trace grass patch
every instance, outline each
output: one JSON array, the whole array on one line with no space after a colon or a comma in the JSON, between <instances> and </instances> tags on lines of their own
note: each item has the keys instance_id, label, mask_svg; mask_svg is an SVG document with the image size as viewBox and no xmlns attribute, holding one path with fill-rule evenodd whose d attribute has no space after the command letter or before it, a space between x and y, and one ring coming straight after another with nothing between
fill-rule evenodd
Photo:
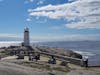
<instances>
[{"instance_id":1,"label":"grass patch","mask_svg":"<svg viewBox=\"0 0 100 75\"><path fill-rule=\"evenodd\" d=\"M0 51L0 54L3 55L10 55L8 51L4 50L2 51Z\"/></svg>"}]
</instances>

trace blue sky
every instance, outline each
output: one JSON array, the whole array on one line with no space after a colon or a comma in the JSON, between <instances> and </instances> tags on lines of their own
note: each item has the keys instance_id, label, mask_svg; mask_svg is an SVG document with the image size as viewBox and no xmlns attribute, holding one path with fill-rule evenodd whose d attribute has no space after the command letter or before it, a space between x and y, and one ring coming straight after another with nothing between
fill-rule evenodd
<instances>
[{"instance_id":1,"label":"blue sky","mask_svg":"<svg viewBox=\"0 0 100 75\"><path fill-rule=\"evenodd\" d=\"M100 40L100 1L98 0L0 0L0 41L19 41L23 39L23 30L26 26L27 27L30 29L30 35L31 41L64 41L83 40Z\"/></svg>"}]
</instances>

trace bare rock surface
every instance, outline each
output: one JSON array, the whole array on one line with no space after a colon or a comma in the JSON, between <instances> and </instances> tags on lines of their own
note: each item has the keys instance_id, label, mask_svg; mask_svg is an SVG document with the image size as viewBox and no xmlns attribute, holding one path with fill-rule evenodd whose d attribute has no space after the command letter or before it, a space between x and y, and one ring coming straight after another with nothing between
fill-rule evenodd
<instances>
[{"instance_id":1,"label":"bare rock surface","mask_svg":"<svg viewBox=\"0 0 100 75\"><path fill-rule=\"evenodd\" d=\"M48 72L35 69L28 67L23 66L15 64L2 61L0 61L0 75L49 75L49 73Z\"/></svg>"},{"instance_id":2,"label":"bare rock surface","mask_svg":"<svg viewBox=\"0 0 100 75\"><path fill-rule=\"evenodd\" d=\"M12 61L9 62L5 60L0 60L0 75L64 75L68 74L63 72L57 71L50 71L41 69L33 68L26 66L20 65L13 63L12 62Z\"/></svg>"},{"instance_id":3,"label":"bare rock surface","mask_svg":"<svg viewBox=\"0 0 100 75\"><path fill-rule=\"evenodd\" d=\"M74 70L70 71L67 75L100 75L100 73L94 72L95 71L83 70Z\"/></svg>"},{"instance_id":4,"label":"bare rock surface","mask_svg":"<svg viewBox=\"0 0 100 75\"><path fill-rule=\"evenodd\" d=\"M77 53L73 51L68 49L58 48L45 47L33 47L33 49L38 51L50 53L59 55L72 57L82 59L82 55Z\"/></svg>"},{"instance_id":5,"label":"bare rock surface","mask_svg":"<svg viewBox=\"0 0 100 75\"><path fill-rule=\"evenodd\" d=\"M0 75L100 75L100 72L91 71L91 70L82 69L78 68L74 69L67 73L60 72L58 71L59 72L52 71L52 72L44 70L33 68L20 65L13 63L8 62L3 60L4 61L0 60Z\"/></svg>"}]
</instances>

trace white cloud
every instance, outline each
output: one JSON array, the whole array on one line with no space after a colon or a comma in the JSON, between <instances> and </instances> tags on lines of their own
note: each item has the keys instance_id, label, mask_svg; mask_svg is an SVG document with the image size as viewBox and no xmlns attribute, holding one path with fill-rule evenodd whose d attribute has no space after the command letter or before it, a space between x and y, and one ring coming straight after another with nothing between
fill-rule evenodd
<instances>
[{"instance_id":1,"label":"white cloud","mask_svg":"<svg viewBox=\"0 0 100 75\"><path fill-rule=\"evenodd\" d=\"M34 2L34 0L24 0L24 2L25 4Z\"/></svg>"},{"instance_id":2,"label":"white cloud","mask_svg":"<svg viewBox=\"0 0 100 75\"><path fill-rule=\"evenodd\" d=\"M77 1L75 0L67 0L70 1Z\"/></svg>"},{"instance_id":3,"label":"white cloud","mask_svg":"<svg viewBox=\"0 0 100 75\"><path fill-rule=\"evenodd\" d=\"M38 5L42 4L46 1L44 0L26 0L23 2L27 4L28 3L33 3L33 2Z\"/></svg>"},{"instance_id":4,"label":"white cloud","mask_svg":"<svg viewBox=\"0 0 100 75\"><path fill-rule=\"evenodd\" d=\"M67 24L64 26L71 28L86 29L90 28L93 29L100 29L100 24L99 26L100 22L100 21L98 22L94 23L96 22L91 22L91 24L89 23L82 23L84 22L77 23Z\"/></svg>"},{"instance_id":5,"label":"white cloud","mask_svg":"<svg viewBox=\"0 0 100 75\"><path fill-rule=\"evenodd\" d=\"M21 38L21 36L20 35L12 34L8 34L4 33L6 34L0 34L0 37L12 37Z\"/></svg>"},{"instance_id":6,"label":"white cloud","mask_svg":"<svg viewBox=\"0 0 100 75\"><path fill-rule=\"evenodd\" d=\"M33 2L35 0L30 0L28 1Z\"/></svg>"},{"instance_id":7,"label":"white cloud","mask_svg":"<svg viewBox=\"0 0 100 75\"><path fill-rule=\"evenodd\" d=\"M29 2L33 2L35 0L26 0Z\"/></svg>"},{"instance_id":8,"label":"white cloud","mask_svg":"<svg viewBox=\"0 0 100 75\"><path fill-rule=\"evenodd\" d=\"M22 41L0 41L0 47L4 47L15 46L19 46L21 42Z\"/></svg>"},{"instance_id":9,"label":"white cloud","mask_svg":"<svg viewBox=\"0 0 100 75\"><path fill-rule=\"evenodd\" d=\"M71 3L67 3L58 5L49 5L41 7L37 7L36 9L29 9L28 11L30 16L43 16L48 17L52 19L62 19L60 18L66 19L66 23L68 21L72 21L70 22L72 23L66 24L66 27L73 28L79 28L77 29L82 28L80 29L87 28L95 28L100 29L100 24L99 26L100 22L100 0L77 0Z\"/></svg>"},{"instance_id":10,"label":"white cloud","mask_svg":"<svg viewBox=\"0 0 100 75\"><path fill-rule=\"evenodd\" d=\"M37 5L43 4L44 2L44 0L41 0L37 2Z\"/></svg>"},{"instance_id":11,"label":"white cloud","mask_svg":"<svg viewBox=\"0 0 100 75\"><path fill-rule=\"evenodd\" d=\"M100 35L98 34L67 34L63 35L65 34L60 35L54 34L47 34L43 35L31 35L30 38L31 41L77 41L88 40L92 41L92 40L96 41L94 40L98 41L99 40L100 42ZM14 34L0 34L0 41L23 41L23 35L22 34L18 35Z\"/></svg>"},{"instance_id":12,"label":"white cloud","mask_svg":"<svg viewBox=\"0 0 100 75\"><path fill-rule=\"evenodd\" d=\"M27 18L26 21L30 22L31 20L31 18Z\"/></svg>"},{"instance_id":13,"label":"white cloud","mask_svg":"<svg viewBox=\"0 0 100 75\"><path fill-rule=\"evenodd\" d=\"M13 34L9 34L3 33L5 34L0 34L0 41L18 41L22 40L22 36L20 35Z\"/></svg>"},{"instance_id":14,"label":"white cloud","mask_svg":"<svg viewBox=\"0 0 100 75\"><path fill-rule=\"evenodd\" d=\"M47 19L43 19L43 18L37 16L35 19L37 20L34 22L39 23L46 23L47 21Z\"/></svg>"},{"instance_id":15,"label":"white cloud","mask_svg":"<svg viewBox=\"0 0 100 75\"><path fill-rule=\"evenodd\" d=\"M34 36L32 39L35 41L82 41L87 40L94 41L92 40L96 41L94 40L100 40L100 35L98 34L93 35L95 34L72 34L60 35L61 36L57 35L53 35L52 33L52 35L38 36Z\"/></svg>"},{"instance_id":16,"label":"white cloud","mask_svg":"<svg viewBox=\"0 0 100 75\"><path fill-rule=\"evenodd\" d=\"M36 21L36 23L46 23L47 21L47 19L42 20Z\"/></svg>"}]
</instances>

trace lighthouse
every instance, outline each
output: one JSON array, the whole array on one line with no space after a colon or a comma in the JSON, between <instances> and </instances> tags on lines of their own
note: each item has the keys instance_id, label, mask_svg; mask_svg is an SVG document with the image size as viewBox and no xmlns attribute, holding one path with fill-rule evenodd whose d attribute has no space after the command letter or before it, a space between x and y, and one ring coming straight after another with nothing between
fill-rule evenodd
<instances>
[{"instance_id":1,"label":"lighthouse","mask_svg":"<svg viewBox=\"0 0 100 75\"><path fill-rule=\"evenodd\" d=\"M24 30L24 44L23 42L24 46L30 46L30 42L29 35L29 28L26 27Z\"/></svg>"}]
</instances>

